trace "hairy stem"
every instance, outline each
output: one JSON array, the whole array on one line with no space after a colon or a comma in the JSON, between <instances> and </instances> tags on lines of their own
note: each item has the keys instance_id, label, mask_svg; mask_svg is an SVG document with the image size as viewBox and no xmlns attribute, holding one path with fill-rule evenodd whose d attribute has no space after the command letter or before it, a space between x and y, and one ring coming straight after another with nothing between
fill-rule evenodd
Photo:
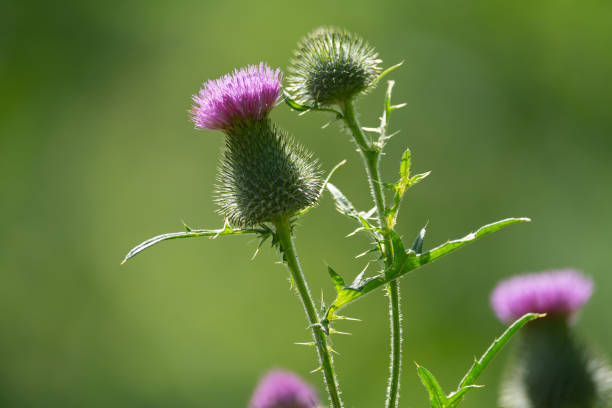
<instances>
[{"instance_id":1,"label":"hairy stem","mask_svg":"<svg viewBox=\"0 0 612 408\"><path fill-rule=\"evenodd\" d=\"M308 286L301 268L295 247L292 232L292 228L290 220L285 217L275 222L276 231L279 241L284 260L291 274L299 296L305 309L306 315L309 322L322 370L326 387L332 408L340 408L343 406L337 381L334 370L332 357L328 346L327 341Z\"/></svg>"},{"instance_id":2,"label":"hairy stem","mask_svg":"<svg viewBox=\"0 0 612 408\"><path fill-rule=\"evenodd\" d=\"M385 265L389 266L393 264L393 255L389 238L389 227L385 213L385 201L379 167L380 149L376 147L366 138L356 117L352 100L346 100L341 107L344 121L351 132L365 165L370 191L375 204L379 226L383 231L384 240L382 249ZM398 404L401 368L402 342L400 298L399 285L397 281L391 281L387 286L389 305L391 347L390 362L390 372L386 400L386 408L396 408Z\"/></svg>"}]
</instances>

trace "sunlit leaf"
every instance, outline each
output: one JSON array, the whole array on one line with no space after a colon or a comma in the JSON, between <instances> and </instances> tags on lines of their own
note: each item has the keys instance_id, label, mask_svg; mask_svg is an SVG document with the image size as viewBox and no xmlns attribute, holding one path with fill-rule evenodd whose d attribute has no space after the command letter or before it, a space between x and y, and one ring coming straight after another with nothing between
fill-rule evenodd
<instances>
[{"instance_id":1,"label":"sunlit leaf","mask_svg":"<svg viewBox=\"0 0 612 408\"><path fill-rule=\"evenodd\" d=\"M449 241L435 248L419 254L409 251L406 255L404 262L400 265L394 265L390 271L386 271L384 275L378 275L364 280L361 285L357 286L346 287L338 293L336 298L328 309L326 317L332 316L340 309L353 302L363 296L381 287L390 281L400 277L464 246L476 240L507 226L518 223L529 222L529 218L508 218L484 226L460 239Z\"/></svg>"},{"instance_id":2,"label":"sunlit leaf","mask_svg":"<svg viewBox=\"0 0 612 408\"><path fill-rule=\"evenodd\" d=\"M265 235L265 231L261 229L232 229L227 223L224 228L207 230L203 229L194 230L186 226L186 231L162 234L149 239L141 243L129 251L121 263L124 264L129 259L150 247L161 242L173 239L199 237L208 237L215 238L219 236L229 235L252 234L256 234Z\"/></svg>"},{"instance_id":3,"label":"sunlit leaf","mask_svg":"<svg viewBox=\"0 0 612 408\"><path fill-rule=\"evenodd\" d=\"M417 364L417 372L423 384L427 390L429 394L430 404L432 408L445 408L448 403L447 398L441 387L436 379L432 373L425 368Z\"/></svg>"}]
</instances>

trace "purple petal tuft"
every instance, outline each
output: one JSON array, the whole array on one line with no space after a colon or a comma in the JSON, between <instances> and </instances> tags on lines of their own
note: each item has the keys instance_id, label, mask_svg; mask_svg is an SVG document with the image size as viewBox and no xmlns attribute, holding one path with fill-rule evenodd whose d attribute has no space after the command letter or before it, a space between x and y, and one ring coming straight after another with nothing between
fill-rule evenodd
<instances>
[{"instance_id":1,"label":"purple petal tuft","mask_svg":"<svg viewBox=\"0 0 612 408\"><path fill-rule=\"evenodd\" d=\"M238 123L261 120L265 118L275 105L280 96L282 75L279 69L274 70L262 62L258 65L252 65L239 69L218 79L205 82L202 89L192 97L194 104L190 112L196 127L204 129L211 129L226 130Z\"/></svg>"},{"instance_id":2,"label":"purple petal tuft","mask_svg":"<svg viewBox=\"0 0 612 408\"><path fill-rule=\"evenodd\" d=\"M512 322L526 313L545 313L560 316L571 316L581 308L591 296L593 289L593 281L576 270L563 270L516 276L500 282L493 291L490 299L492 307L499 319L504 322Z\"/></svg>"},{"instance_id":3,"label":"purple petal tuft","mask_svg":"<svg viewBox=\"0 0 612 408\"><path fill-rule=\"evenodd\" d=\"M259 383L255 391L249 404L249 408L316 408L319 404L319 400L314 389L300 379L296 374L285 371L272 371L265 376Z\"/></svg>"}]
</instances>

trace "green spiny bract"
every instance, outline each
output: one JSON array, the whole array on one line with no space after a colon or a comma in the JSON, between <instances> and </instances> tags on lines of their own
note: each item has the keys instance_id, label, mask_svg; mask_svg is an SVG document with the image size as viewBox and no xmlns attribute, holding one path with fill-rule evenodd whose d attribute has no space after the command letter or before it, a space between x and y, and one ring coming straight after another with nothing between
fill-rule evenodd
<instances>
[{"instance_id":1,"label":"green spiny bract","mask_svg":"<svg viewBox=\"0 0 612 408\"><path fill-rule=\"evenodd\" d=\"M219 212L235 226L248 227L286 217L290 217L302 210L315 204L320 194L321 180L317 163L308 152L268 120L263 120L234 130L226 136L226 148L218 176L217 197L216 201L220 206Z\"/></svg>"},{"instance_id":2,"label":"green spiny bract","mask_svg":"<svg viewBox=\"0 0 612 408\"><path fill-rule=\"evenodd\" d=\"M505 408L601 408L605 406L603 399L606 385L599 383L608 379L598 377L596 361L591 358L584 346L577 342L564 319L552 317L545 318L529 323L522 333L522 343L515 366L504 385L501 404Z\"/></svg>"},{"instance_id":3,"label":"green spiny bract","mask_svg":"<svg viewBox=\"0 0 612 408\"><path fill-rule=\"evenodd\" d=\"M294 58L288 70L287 89L292 98L301 104L312 106L327 106L341 103L361 93L365 92L373 86L381 71L380 61L374 49L358 36L336 28L320 28L311 33L300 42Z\"/></svg>"}]
</instances>

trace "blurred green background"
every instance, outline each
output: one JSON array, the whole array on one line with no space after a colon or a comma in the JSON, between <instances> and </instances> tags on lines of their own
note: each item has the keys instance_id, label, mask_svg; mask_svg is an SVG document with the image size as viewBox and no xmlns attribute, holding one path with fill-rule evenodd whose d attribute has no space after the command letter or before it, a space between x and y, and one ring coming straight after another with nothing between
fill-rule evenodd
<instances>
[{"instance_id":1,"label":"blurred green background","mask_svg":"<svg viewBox=\"0 0 612 408\"><path fill-rule=\"evenodd\" d=\"M394 181L403 147L411 146L415 171L433 170L429 179L407 193L398 228L408 243L428 220L427 247L463 235L480 225L509 216L531 216L534 223L511 227L402 279L405 346L401 407L426 407L426 396L415 374L413 360L431 369L447 389L454 387L471 362L502 329L488 307L488 293L499 279L516 273L572 266L594 277L597 287L577 326L580 335L601 352L612 357L612 277L610 273L612 113L612 4L604 1L414 1L290 2L210 1L36 2L4 0L0 6L0 149L0 211L0 407L244 407L259 376L272 366L294 369L322 390L319 375L307 374L315 365L313 351L292 343L310 339L300 304L290 291L285 270L268 246L251 262L257 241L248 237L172 241L152 249L120 268L119 263L129 248L154 234L181 230L181 218L194 227L217 227L222 224L211 199L223 137L219 132L196 131L188 120L190 97L205 80L260 60L285 69L296 42L314 27L334 24L359 33L376 46L387 67L404 59L405 65L390 76L397 81L393 100L409 104L392 117L391 127L402 131L390 144L382 168L387 180ZM337 324L354 335L334 338L339 373L347 407L382 407L389 355L386 298L379 291L344 310L364 321ZM365 249L366 237L343 238L354 226L336 213L327 195L318 208L299 221L297 244L314 292L332 300L333 288L326 274L325 261L350 280L364 264L351 258ZM325 114L296 115L282 104L272 116L317 154L326 170L345 158L349 160L333 181L361 208L370 207L362 164L347 136L337 125L321 130ZM488 388L471 393L464 406L494 407L500 376L512 352L506 351L481 378ZM384 86L359 101L364 125L374 125L382 107Z\"/></svg>"}]
</instances>

